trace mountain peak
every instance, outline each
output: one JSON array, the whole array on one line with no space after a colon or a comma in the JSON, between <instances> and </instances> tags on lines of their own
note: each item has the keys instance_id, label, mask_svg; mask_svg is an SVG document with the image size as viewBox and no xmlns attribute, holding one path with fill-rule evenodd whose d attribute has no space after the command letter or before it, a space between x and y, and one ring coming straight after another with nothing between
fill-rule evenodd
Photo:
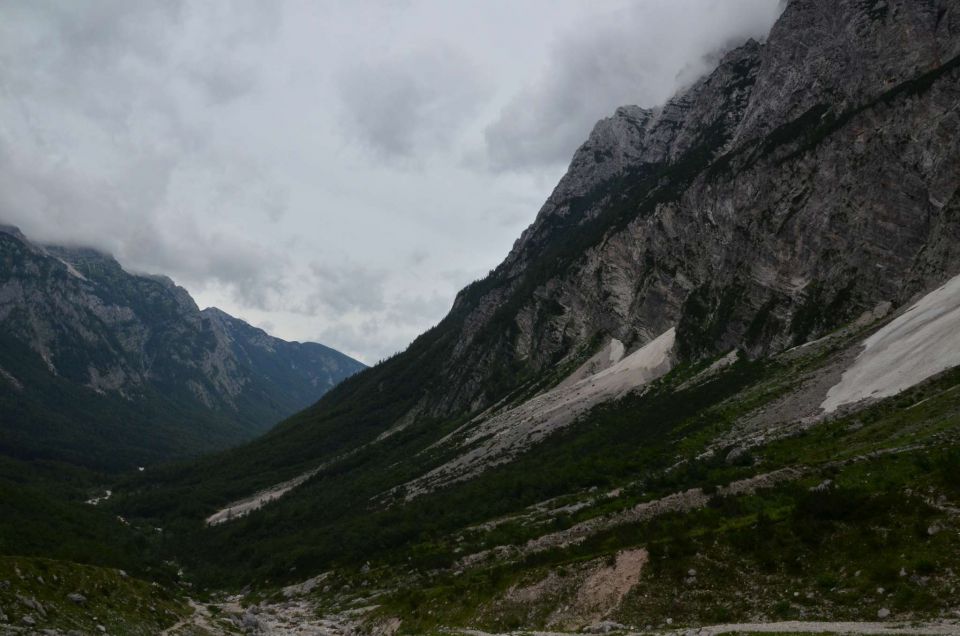
<instances>
[{"instance_id":1,"label":"mountain peak","mask_svg":"<svg viewBox=\"0 0 960 636\"><path fill-rule=\"evenodd\" d=\"M283 342L216 309L201 312L188 292L165 276L127 273L112 256L88 247L38 246L6 229L18 242L0 241L0 324L5 338L0 352L0 403L8 386L21 387L15 397L17 406L4 423L20 432L28 447L19 451L43 454L48 443L54 458L73 451L54 444L56 425L65 416L90 429L88 444L101 444L91 463L102 466L145 462L219 447L245 439L314 402L337 383L365 366L335 350ZM86 422L74 409L90 414L96 421ZM127 420L140 423L127 430Z\"/></svg>"},{"instance_id":2,"label":"mountain peak","mask_svg":"<svg viewBox=\"0 0 960 636\"><path fill-rule=\"evenodd\" d=\"M0 233L8 234L22 241L26 241L27 240L21 231L17 226L4 224L0 223Z\"/></svg>"}]
</instances>

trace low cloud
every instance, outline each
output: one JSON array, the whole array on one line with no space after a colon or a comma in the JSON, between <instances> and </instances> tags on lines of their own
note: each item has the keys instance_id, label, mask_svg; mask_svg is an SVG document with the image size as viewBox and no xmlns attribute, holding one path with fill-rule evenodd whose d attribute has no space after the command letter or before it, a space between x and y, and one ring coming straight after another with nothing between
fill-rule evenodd
<instances>
[{"instance_id":1,"label":"low cloud","mask_svg":"<svg viewBox=\"0 0 960 636\"><path fill-rule=\"evenodd\" d=\"M519 92L484 133L490 168L499 171L536 168L568 162L597 120L610 114L618 105L633 104L649 107L661 104L715 66L718 53L751 38L764 38L783 7L780 0L657 0L637 3L615 13L598 18L571 31L554 44L550 62L541 75Z\"/></svg>"},{"instance_id":2,"label":"low cloud","mask_svg":"<svg viewBox=\"0 0 960 636\"><path fill-rule=\"evenodd\" d=\"M763 37L777 12L777 0L617 0L607 3L555 0L467 5L430 0L380 4L210 0L205 2L116 0L82 3L47 0L7 0L0 5L0 220L14 224L36 241L96 247L111 254L132 271L165 274L188 288L201 304L215 304L291 339L316 338L371 362L395 352L445 315L459 287L492 269L537 210L573 152L597 120L624 103L656 104L709 68L713 53L748 37Z\"/></svg>"},{"instance_id":3,"label":"low cloud","mask_svg":"<svg viewBox=\"0 0 960 636\"><path fill-rule=\"evenodd\" d=\"M323 329L317 336L317 341L334 345L339 349L370 364L382 360L403 349L426 328L437 323L449 308L448 299L436 293L435 295L392 299L387 301L384 308L377 312L361 314L363 318L357 319L355 315L345 315Z\"/></svg>"},{"instance_id":4,"label":"low cloud","mask_svg":"<svg viewBox=\"0 0 960 636\"><path fill-rule=\"evenodd\" d=\"M341 321L323 329L313 338L316 342L327 343L339 350L360 360L368 365L372 365L382 360L403 347L403 343L399 343L392 338L385 337L382 323L377 317L370 317L360 321Z\"/></svg>"},{"instance_id":5,"label":"low cloud","mask_svg":"<svg viewBox=\"0 0 960 636\"><path fill-rule=\"evenodd\" d=\"M358 63L340 74L339 90L342 101L344 121L355 138L382 158L389 160L408 160L439 148L449 147L465 123L474 116L481 102L489 93L487 83L478 70L463 53L447 45L438 44L369 62Z\"/></svg>"},{"instance_id":6,"label":"low cloud","mask_svg":"<svg viewBox=\"0 0 960 636\"><path fill-rule=\"evenodd\" d=\"M229 5L187 7L178 2L151 3L123 0L106 0L90 6L51 2L11 3L5 6L0 28L0 64L4 69L0 115L6 125L0 132L0 218L21 227L28 236L42 242L91 246L112 254L133 271L162 272L191 287L215 283L234 289L239 300L256 308L275 306L288 262L284 254L248 231L248 221L277 222L285 213L286 197L255 158L238 155L217 144L207 131L211 115L257 88L257 74L245 58L244 49L270 30L273 13L253 4L236 6L227 21L214 19Z\"/></svg>"},{"instance_id":7,"label":"low cloud","mask_svg":"<svg viewBox=\"0 0 960 636\"><path fill-rule=\"evenodd\" d=\"M353 312L369 313L382 311L385 306L385 286L388 276L387 272L351 263L341 263L332 265L315 262L310 265L312 276L309 282L311 292L300 309L303 313L312 314L325 313L335 315L343 315Z\"/></svg>"}]
</instances>

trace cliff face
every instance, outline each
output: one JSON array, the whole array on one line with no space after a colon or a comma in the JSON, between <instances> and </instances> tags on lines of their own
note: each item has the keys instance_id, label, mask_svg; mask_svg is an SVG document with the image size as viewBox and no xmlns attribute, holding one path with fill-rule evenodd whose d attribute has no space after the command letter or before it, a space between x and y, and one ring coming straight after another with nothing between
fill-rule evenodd
<instances>
[{"instance_id":1,"label":"cliff face","mask_svg":"<svg viewBox=\"0 0 960 636\"><path fill-rule=\"evenodd\" d=\"M739 347L758 357L804 341L886 300L902 303L959 271L960 101L960 7L956 1L793 0L762 45L752 41L725 56L715 71L659 109L625 107L598 123L558 186L505 260L487 279L463 290L454 309L464 315L448 370L455 389L432 404L438 414L491 403L488 378L504 373L521 380L582 356L599 340L616 338L633 350L675 326L678 358L690 359Z\"/></svg>"},{"instance_id":2,"label":"cliff face","mask_svg":"<svg viewBox=\"0 0 960 636\"><path fill-rule=\"evenodd\" d=\"M4 433L11 451L45 438L52 419L76 420L75 429L90 429L92 445L100 438L99 419L112 420L117 408L131 421L125 434L134 437L153 420L168 423L173 438L178 427L189 429L188 436L200 438L181 447L179 439L157 440L160 457L180 446L182 451L213 448L248 437L316 401L333 385L364 367L360 363L322 345L283 342L216 309L200 310L186 291L164 277L129 275L113 258L91 250L35 245L10 227L0 231L0 324L4 345L0 360L0 394L18 406L5 414ZM185 416L187 422L172 424Z\"/></svg>"}]
</instances>

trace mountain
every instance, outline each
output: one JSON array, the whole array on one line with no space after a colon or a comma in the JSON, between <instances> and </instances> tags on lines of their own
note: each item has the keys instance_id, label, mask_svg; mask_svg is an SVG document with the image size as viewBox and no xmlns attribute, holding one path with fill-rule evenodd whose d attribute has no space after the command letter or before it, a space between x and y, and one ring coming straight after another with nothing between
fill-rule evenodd
<instances>
[{"instance_id":1,"label":"mountain","mask_svg":"<svg viewBox=\"0 0 960 636\"><path fill-rule=\"evenodd\" d=\"M659 373L739 349L752 359L768 357L823 335L887 301L896 308L960 272L960 169L956 100L960 48L955 1L913 2L795 0L789 3L764 44L752 41L724 55L716 70L657 110L625 107L598 123L534 221L501 265L459 294L449 315L400 354L350 380L247 450L238 451L233 470L291 477L328 459L404 430L433 435L461 423L465 438L494 411L550 388L607 346L630 353L670 337ZM529 433L529 425L507 421L504 428Z\"/></svg>"},{"instance_id":2,"label":"mountain","mask_svg":"<svg viewBox=\"0 0 960 636\"><path fill-rule=\"evenodd\" d=\"M90 249L35 245L14 228L0 228L0 410L3 414L0 450L13 457L58 459L100 468L129 467L225 447L257 435L288 415L309 406L340 381L365 367L360 363L321 344L283 342L215 308L200 310L186 291L165 277L129 274L112 257Z\"/></svg>"},{"instance_id":3,"label":"mountain","mask_svg":"<svg viewBox=\"0 0 960 636\"><path fill-rule=\"evenodd\" d=\"M158 560L183 566L182 592L206 601L182 629L210 628L215 619L250 633L482 633L542 630L583 633L782 632L882 633L890 623L918 633L956 633L960 614L960 353L960 2L956 0L790 0L765 42L748 42L722 56L716 69L658 109L624 107L597 124L550 197L500 266L459 293L450 314L401 353L340 383L316 403L249 443L190 462L149 468L118 483L104 508L122 516Z\"/></svg>"}]
</instances>

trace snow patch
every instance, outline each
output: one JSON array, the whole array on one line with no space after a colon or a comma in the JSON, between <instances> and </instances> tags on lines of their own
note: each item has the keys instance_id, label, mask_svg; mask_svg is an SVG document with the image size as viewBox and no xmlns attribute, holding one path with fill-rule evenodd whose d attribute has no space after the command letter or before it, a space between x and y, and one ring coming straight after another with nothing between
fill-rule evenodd
<instances>
[{"instance_id":1,"label":"snow patch","mask_svg":"<svg viewBox=\"0 0 960 636\"><path fill-rule=\"evenodd\" d=\"M870 398L881 398L895 395L947 369L960 365L960 275L928 294L902 314L865 341L863 350L848 370L844 372L840 382L831 388L821 406L825 412L831 413L841 406Z\"/></svg>"}]
</instances>

